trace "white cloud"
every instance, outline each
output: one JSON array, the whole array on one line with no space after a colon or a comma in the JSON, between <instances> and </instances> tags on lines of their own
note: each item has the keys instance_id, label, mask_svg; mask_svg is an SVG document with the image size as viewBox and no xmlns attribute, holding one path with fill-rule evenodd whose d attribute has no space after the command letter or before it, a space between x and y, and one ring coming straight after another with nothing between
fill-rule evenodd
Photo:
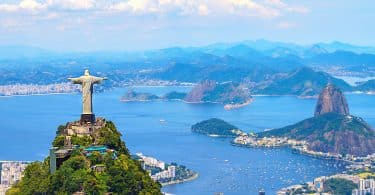
<instances>
[{"instance_id":1,"label":"white cloud","mask_svg":"<svg viewBox=\"0 0 375 195\"><path fill-rule=\"evenodd\" d=\"M27 11L31 11L36 12L46 10L79 10L88 10L94 8L95 4L95 0L46 0L42 1L30 0L22 0L17 3L9 4L11 3L6 3L0 4L0 11L8 12Z\"/></svg>"},{"instance_id":2,"label":"white cloud","mask_svg":"<svg viewBox=\"0 0 375 195\"><path fill-rule=\"evenodd\" d=\"M304 14L308 13L310 10L307 8L303 6L299 5L289 5L284 2L281 0L267 0L264 2L268 5L279 8L280 9L284 10L288 12L292 12Z\"/></svg>"},{"instance_id":3,"label":"white cloud","mask_svg":"<svg viewBox=\"0 0 375 195\"><path fill-rule=\"evenodd\" d=\"M19 8L23 9L32 10L37 10L45 8L46 5L44 4L42 4L34 0L22 0L19 4Z\"/></svg>"},{"instance_id":4,"label":"white cloud","mask_svg":"<svg viewBox=\"0 0 375 195\"><path fill-rule=\"evenodd\" d=\"M37 11L45 8L45 5L34 0L23 0L16 4L0 4L0 11L11 12L16 12L21 10L32 11Z\"/></svg>"},{"instance_id":5,"label":"white cloud","mask_svg":"<svg viewBox=\"0 0 375 195\"><path fill-rule=\"evenodd\" d=\"M158 11L157 6L158 8L158 4L155 2L151 0L130 0L128 1L127 1L115 3L109 6L109 10L118 11L123 11L137 13L150 13Z\"/></svg>"},{"instance_id":6,"label":"white cloud","mask_svg":"<svg viewBox=\"0 0 375 195\"><path fill-rule=\"evenodd\" d=\"M36 13L48 14L48 12L90 11L94 14L98 12L115 13L125 13L132 15L155 14L189 16L206 16L211 15L215 16L220 15L224 16L229 15L245 16L265 18L273 18L281 16L286 12L305 13L310 12L306 7L295 5L290 5L280 0L203 0L126 0L49 0L19 0L18 3L6 3L0 4L0 11L7 12L30 11L35 14Z\"/></svg>"},{"instance_id":7,"label":"white cloud","mask_svg":"<svg viewBox=\"0 0 375 195\"><path fill-rule=\"evenodd\" d=\"M267 18L270 18L275 17L280 15L280 11L274 8L266 6L251 0L223 0L225 4L227 4L232 7L234 13L242 13L239 11L245 11L245 13L241 12L247 15L256 16Z\"/></svg>"},{"instance_id":8,"label":"white cloud","mask_svg":"<svg viewBox=\"0 0 375 195\"><path fill-rule=\"evenodd\" d=\"M223 15L227 14L234 15L245 15L262 17L266 18L270 18L275 17L280 15L280 10L270 6L264 5L253 0L198 0L194 1L188 0L130 0L128 1L121 1L113 4L108 7L110 12L111 11L129 12L137 14L150 14L154 13L161 14L172 13L180 15L198 15L205 16L210 14L219 15Z\"/></svg>"},{"instance_id":9,"label":"white cloud","mask_svg":"<svg viewBox=\"0 0 375 195\"><path fill-rule=\"evenodd\" d=\"M93 0L47 0L46 4L48 7L52 7L56 9L73 10L87 10L95 8L95 1Z\"/></svg>"},{"instance_id":10,"label":"white cloud","mask_svg":"<svg viewBox=\"0 0 375 195\"><path fill-rule=\"evenodd\" d=\"M208 10L207 5L203 4L198 1L180 0L131 0L127 1L123 1L110 5L108 11L129 12L135 14L163 14L176 13L179 15L192 15L196 14L200 15L204 15L208 14Z\"/></svg>"},{"instance_id":11,"label":"white cloud","mask_svg":"<svg viewBox=\"0 0 375 195\"><path fill-rule=\"evenodd\" d=\"M0 11L10 12L14 12L18 10L18 6L17 5L5 4L0 4Z\"/></svg>"}]
</instances>

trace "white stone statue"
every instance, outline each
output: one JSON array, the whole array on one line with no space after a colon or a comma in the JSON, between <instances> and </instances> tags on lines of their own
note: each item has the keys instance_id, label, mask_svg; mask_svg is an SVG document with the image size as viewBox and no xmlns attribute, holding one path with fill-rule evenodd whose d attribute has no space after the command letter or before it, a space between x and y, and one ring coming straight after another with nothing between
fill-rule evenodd
<instances>
[{"instance_id":1,"label":"white stone statue","mask_svg":"<svg viewBox=\"0 0 375 195\"><path fill-rule=\"evenodd\" d=\"M82 111L81 120L82 120L83 115L93 115L92 102L93 85L96 84L101 83L102 81L108 79L105 77L98 77L92 76L89 74L89 70L85 70L84 75L77 78L67 78L70 80L75 84L81 84L82 86L82 101L83 107Z\"/></svg>"}]
</instances>

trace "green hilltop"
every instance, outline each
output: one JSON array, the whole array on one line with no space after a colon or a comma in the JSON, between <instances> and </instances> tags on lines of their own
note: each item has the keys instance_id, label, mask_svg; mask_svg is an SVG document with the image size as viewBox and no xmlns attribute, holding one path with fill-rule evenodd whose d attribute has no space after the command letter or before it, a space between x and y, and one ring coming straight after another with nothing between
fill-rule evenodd
<instances>
[{"instance_id":1,"label":"green hilltop","mask_svg":"<svg viewBox=\"0 0 375 195\"><path fill-rule=\"evenodd\" d=\"M46 194L57 194L61 195L77 193L78 192L86 194L125 194L154 195L161 194L161 185L151 179L147 172L142 169L139 161L132 159L124 143L121 139L121 135L111 121L106 121L103 119L105 123L92 134L84 135L75 135L71 136L71 145L73 145L71 149L70 154L54 172L51 171L50 160L51 156L46 158L43 162L33 162L24 170L24 176L20 182L7 191L7 195L23 195ZM65 126L60 126L57 131L57 135L52 144L62 152L66 146L66 129L69 123ZM105 149L101 151L96 149Z\"/></svg>"},{"instance_id":2,"label":"green hilltop","mask_svg":"<svg viewBox=\"0 0 375 195\"><path fill-rule=\"evenodd\" d=\"M216 118L210 118L212 119L205 120L200 122L193 125L192 124L191 130L194 132L203 134L208 135L215 135L225 137L234 137L240 133L240 130L235 126L228 123L223 120Z\"/></svg>"}]
</instances>

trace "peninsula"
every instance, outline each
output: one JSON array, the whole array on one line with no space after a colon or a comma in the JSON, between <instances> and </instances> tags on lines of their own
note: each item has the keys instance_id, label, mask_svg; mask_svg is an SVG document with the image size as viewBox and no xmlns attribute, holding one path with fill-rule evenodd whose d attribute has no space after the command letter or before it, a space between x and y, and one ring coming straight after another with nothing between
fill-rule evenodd
<instances>
[{"instance_id":1,"label":"peninsula","mask_svg":"<svg viewBox=\"0 0 375 195\"><path fill-rule=\"evenodd\" d=\"M237 144L251 146L259 146L260 140L269 139L275 140L265 146L271 146L270 144L278 146L291 146L298 151L309 154L337 158L350 158L349 156L365 157L374 153L375 135L374 129L367 124L363 119L349 114L349 109L345 98L340 89L329 83L323 90L319 96L316 108L314 113L314 117L306 119L298 123L281 128L258 133L255 138L247 135L241 135L233 141Z\"/></svg>"}]
</instances>

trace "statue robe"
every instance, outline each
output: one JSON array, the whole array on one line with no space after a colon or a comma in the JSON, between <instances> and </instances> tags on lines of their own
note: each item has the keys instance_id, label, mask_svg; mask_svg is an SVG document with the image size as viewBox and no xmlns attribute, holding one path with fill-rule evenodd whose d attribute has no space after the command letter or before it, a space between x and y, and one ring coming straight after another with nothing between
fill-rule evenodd
<instances>
[{"instance_id":1,"label":"statue robe","mask_svg":"<svg viewBox=\"0 0 375 195\"><path fill-rule=\"evenodd\" d=\"M100 83L106 78L97 77L89 75L85 75L77 78L70 78L71 81L75 84L81 84L82 86L82 103L83 105L82 114L93 114L92 105L92 101L93 85L99 83Z\"/></svg>"}]
</instances>

